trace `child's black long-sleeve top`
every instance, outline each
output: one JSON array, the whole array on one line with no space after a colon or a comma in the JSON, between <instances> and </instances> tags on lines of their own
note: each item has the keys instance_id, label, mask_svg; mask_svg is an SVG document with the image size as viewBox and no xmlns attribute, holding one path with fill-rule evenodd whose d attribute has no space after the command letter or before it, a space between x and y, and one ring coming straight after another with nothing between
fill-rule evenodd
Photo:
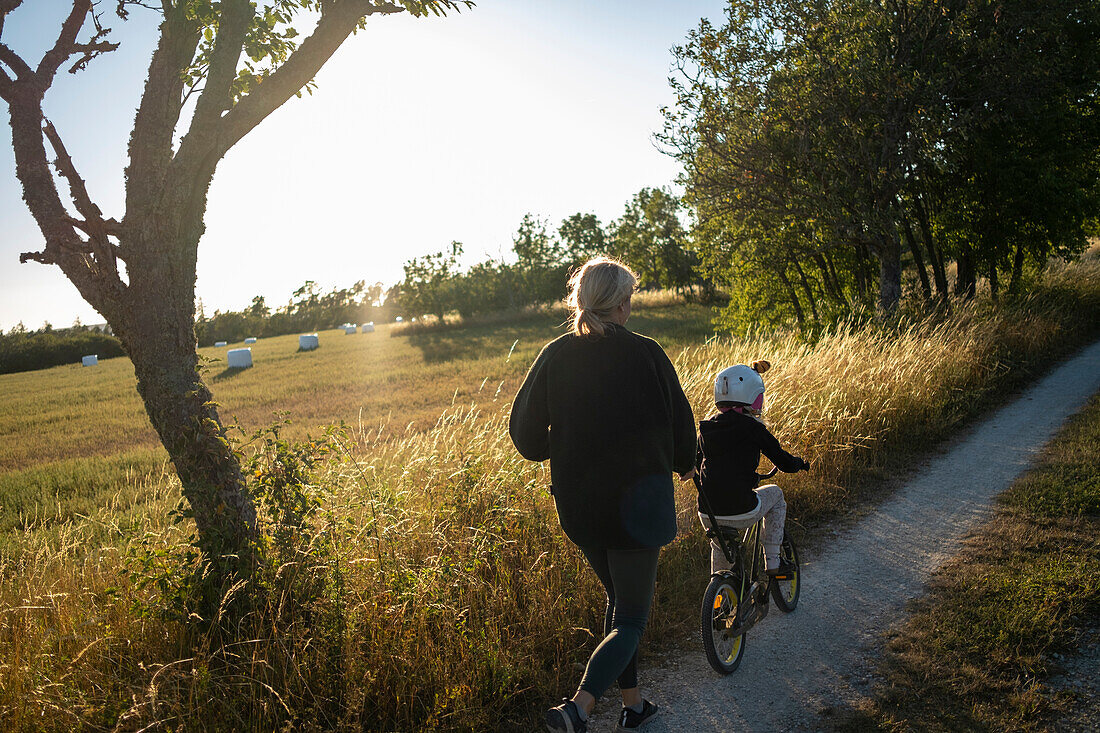
<instances>
[{"instance_id":1,"label":"child's black long-sleeve top","mask_svg":"<svg viewBox=\"0 0 1100 733\"><path fill-rule=\"evenodd\" d=\"M737 515L753 511L757 502L754 490L758 482L756 472L762 452L783 472L796 472L805 466L803 460L785 451L764 424L749 415L732 410L716 415L699 423L699 447L697 459L701 489L709 503L711 510L716 516ZM699 510L705 513L707 509L700 498Z\"/></svg>"}]
</instances>

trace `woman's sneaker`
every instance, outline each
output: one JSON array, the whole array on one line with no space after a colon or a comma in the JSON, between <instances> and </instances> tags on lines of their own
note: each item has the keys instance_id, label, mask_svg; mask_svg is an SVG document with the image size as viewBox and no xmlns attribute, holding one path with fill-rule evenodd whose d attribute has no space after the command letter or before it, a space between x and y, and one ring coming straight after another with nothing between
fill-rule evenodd
<instances>
[{"instance_id":1,"label":"woman's sneaker","mask_svg":"<svg viewBox=\"0 0 1100 733\"><path fill-rule=\"evenodd\" d=\"M631 731L640 729L654 717L658 714L659 708L647 700L643 700L643 707L641 712L637 712L632 709L627 707L623 707L617 724L616 731Z\"/></svg>"},{"instance_id":2,"label":"woman's sneaker","mask_svg":"<svg viewBox=\"0 0 1100 733\"><path fill-rule=\"evenodd\" d=\"M552 733L587 733L587 725L586 720L582 719L575 703L568 699L563 699L563 703L548 710L545 717L546 729Z\"/></svg>"}]
</instances>

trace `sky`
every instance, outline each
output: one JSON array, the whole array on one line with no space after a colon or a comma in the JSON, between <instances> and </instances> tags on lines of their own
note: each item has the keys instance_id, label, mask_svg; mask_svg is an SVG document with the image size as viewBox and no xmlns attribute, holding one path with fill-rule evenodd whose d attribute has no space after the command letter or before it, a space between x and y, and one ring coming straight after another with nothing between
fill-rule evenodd
<instances>
[{"instance_id":1,"label":"sky","mask_svg":"<svg viewBox=\"0 0 1100 733\"><path fill-rule=\"evenodd\" d=\"M219 165L210 192L205 234L199 245L197 293L205 311L240 310L261 294L272 308L282 306L307 279L327 290L361 281L399 282L404 261L463 242L465 264L509 255L513 234L525 212L547 219L554 228L572 213L595 213L604 224L620 216L628 200L643 187L673 186L681 167L659 149L652 136L663 127L660 107L671 104L672 51L703 16L718 20L724 3L719 0L481 0L475 8L442 18L379 17L345 43L318 74L316 92L288 102L236 145ZM60 74L44 105L104 215L122 219L126 146L156 36L157 14L136 7L125 23L110 13L114 3L102 3L103 20L121 46L77 75ZM41 250L44 241L26 208L15 175L8 125L0 125L0 330L22 322L27 328L103 322L56 267L17 261L20 252ZM35 64L57 35L65 2L30 2L7 18L2 41Z\"/></svg>"}]
</instances>

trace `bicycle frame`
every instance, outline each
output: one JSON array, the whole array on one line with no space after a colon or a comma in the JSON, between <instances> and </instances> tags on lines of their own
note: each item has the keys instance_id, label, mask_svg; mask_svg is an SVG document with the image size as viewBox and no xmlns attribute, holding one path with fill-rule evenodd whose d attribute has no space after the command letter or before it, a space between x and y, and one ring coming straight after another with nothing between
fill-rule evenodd
<instances>
[{"instance_id":1,"label":"bicycle frame","mask_svg":"<svg viewBox=\"0 0 1100 733\"><path fill-rule=\"evenodd\" d=\"M712 527L706 532L707 536L715 539L733 569L714 574L735 575L739 583L738 596L740 600L736 613L730 621L731 634L742 633L766 616L770 606L768 598L769 580L763 574L764 568L759 565L762 557L760 534L763 520L762 516L744 530L719 524L701 488L701 482L697 475L693 478ZM775 474L775 468L770 473L759 478L767 478ZM751 547L751 555L744 554Z\"/></svg>"},{"instance_id":2,"label":"bicycle frame","mask_svg":"<svg viewBox=\"0 0 1100 733\"><path fill-rule=\"evenodd\" d=\"M714 575L733 576L738 582L738 596L741 600L734 616L730 621L730 632L735 635L745 631L767 616L770 606L768 594L770 580L762 572L760 539L761 521L757 520L754 524L743 530L731 527L721 528L716 534L728 561L732 566L731 570L719 571ZM711 537L714 530L710 530L706 533Z\"/></svg>"}]
</instances>

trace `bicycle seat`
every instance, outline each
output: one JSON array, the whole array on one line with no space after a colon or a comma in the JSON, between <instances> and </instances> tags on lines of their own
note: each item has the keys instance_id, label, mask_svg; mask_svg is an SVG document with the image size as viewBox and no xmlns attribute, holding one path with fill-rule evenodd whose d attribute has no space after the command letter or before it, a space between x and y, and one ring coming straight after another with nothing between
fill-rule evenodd
<instances>
[{"instance_id":1,"label":"bicycle seat","mask_svg":"<svg viewBox=\"0 0 1100 733\"><path fill-rule=\"evenodd\" d=\"M742 514L734 515L718 515L713 518L718 521L719 525L725 528L731 528L745 529L752 526L761 518L762 514L760 507L759 497L757 495L756 500L756 506L750 511ZM700 518L705 517L709 520L708 516L701 513Z\"/></svg>"}]
</instances>

